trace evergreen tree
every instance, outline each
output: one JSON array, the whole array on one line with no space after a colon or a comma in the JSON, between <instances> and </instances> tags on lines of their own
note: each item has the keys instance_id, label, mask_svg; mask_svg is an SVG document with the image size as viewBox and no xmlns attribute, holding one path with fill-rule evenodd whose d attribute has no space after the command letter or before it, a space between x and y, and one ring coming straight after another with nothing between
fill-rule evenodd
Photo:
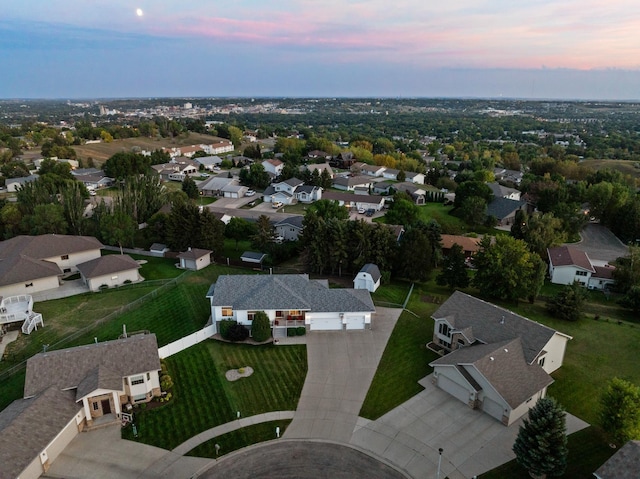
<instances>
[{"instance_id":1,"label":"evergreen tree","mask_svg":"<svg viewBox=\"0 0 640 479\"><path fill-rule=\"evenodd\" d=\"M192 178L187 175L184 179L182 183L182 191L184 191L190 199L198 199L199 193L197 186L195 182Z\"/></svg>"},{"instance_id":2,"label":"evergreen tree","mask_svg":"<svg viewBox=\"0 0 640 479\"><path fill-rule=\"evenodd\" d=\"M513 447L516 459L533 477L544 478L548 476L559 476L563 474L566 468L568 451L567 445L565 411L551 398L541 398L529 412L528 416L523 422Z\"/></svg>"},{"instance_id":3,"label":"evergreen tree","mask_svg":"<svg viewBox=\"0 0 640 479\"><path fill-rule=\"evenodd\" d=\"M586 297L586 290L578 283L576 282L571 285L566 286L552 298L547 302L546 306L547 310L551 315L560 319L571 321L577 321L582 316L584 304Z\"/></svg>"},{"instance_id":4,"label":"evergreen tree","mask_svg":"<svg viewBox=\"0 0 640 479\"><path fill-rule=\"evenodd\" d=\"M266 313L262 311L259 311L255 313L252 323L251 331L252 337L256 342L263 342L267 340L271 335L270 321Z\"/></svg>"},{"instance_id":5,"label":"evergreen tree","mask_svg":"<svg viewBox=\"0 0 640 479\"><path fill-rule=\"evenodd\" d=\"M469 277L465 261L466 259L461 246L457 244L454 244L451 249L448 256L443 260L442 271L437 277L437 284L444 286L445 285L452 289L461 288L466 288L469 284Z\"/></svg>"}]
</instances>

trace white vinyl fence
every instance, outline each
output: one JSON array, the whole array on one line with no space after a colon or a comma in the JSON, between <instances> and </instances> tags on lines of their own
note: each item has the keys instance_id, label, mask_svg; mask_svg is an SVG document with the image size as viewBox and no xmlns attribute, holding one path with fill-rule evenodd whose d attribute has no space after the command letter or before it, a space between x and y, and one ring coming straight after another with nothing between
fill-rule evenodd
<instances>
[{"instance_id":1,"label":"white vinyl fence","mask_svg":"<svg viewBox=\"0 0 640 479\"><path fill-rule=\"evenodd\" d=\"M158 349L159 357L163 359L172 355L180 352L213 336L216 332L215 325L208 325L203 329L184 337Z\"/></svg>"}]
</instances>

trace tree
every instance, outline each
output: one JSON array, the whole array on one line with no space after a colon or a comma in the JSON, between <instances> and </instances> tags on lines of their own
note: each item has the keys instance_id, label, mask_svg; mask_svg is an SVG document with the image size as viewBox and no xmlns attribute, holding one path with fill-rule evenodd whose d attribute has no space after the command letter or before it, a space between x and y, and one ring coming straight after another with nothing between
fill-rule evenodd
<instances>
[{"instance_id":1,"label":"tree","mask_svg":"<svg viewBox=\"0 0 640 479\"><path fill-rule=\"evenodd\" d=\"M631 440L636 440L640 439L640 387L623 379L617 378L613 378L608 384L601 397L601 401L600 422L602 427L611 437L614 443L620 446Z\"/></svg>"},{"instance_id":2,"label":"tree","mask_svg":"<svg viewBox=\"0 0 640 479\"><path fill-rule=\"evenodd\" d=\"M248 169L244 168L240 169L239 178L241 183L248 186L259 189L263 189L269 186L271 179L269 175L265 170L263 165L260 163L254 163Z\"/></svg>"},{"instance_id":3,"label":"tree","mask_svg":"<svg viewBox=\"0 0 640 479\"><path fill-rule=\"evenodd\" d=\"M539 399L535 406L529 411L528 416L524 419L513 447L517 462L523 466L532 477L543 478L550 476L560 476L565 472L568 455L565 412L553 399L548 397Z\"/></svg>"},{"instance_id":4,"label":"tree","mask_svg":"<svg viewBox=\"0 0 640 479\"><path fill-rule=\"evenodd\" d=\"M480 249L474 257L474 264L477 270L472 282L480 291L482 295L491 297L516 301L520 298L534 299L543 284L546 266L539 256L529 250L525 242L505 235L498 235L493 244L489 236L485 236L480 243Z\"/></svg>"},{"instance_id":5,"label":"tree","mask_svg":"<svg viewBox=\"0 0 640 479\"><path fill-rule=\"evenodd\" d=\"M199 198L199 191L197 186L194 180L190 176L186 175L182 183L182 189L190 199L195 200Z\"/></svg>"},{"instance_id":6,"label":"tree","mask_svg":"<svg viewBox=\"0 0 640 479\"><path fill-rule=\"evenodd\" d=\"M615 281L616 290L622 293L626 294L629 290L635 286L640 286L640 247L636 246L629 246L629 256L617 258L616 262L616 267L612 274Z\"/></svg>"},{"instance_id":7,"label":"tree","mask_svg":"<svg viewBox=\"0 0 640 479\"><path fill-rule=\"evenodd\" d=\"M250 237L256 234L256 230L255 225L243 218L233 216L225 228L225 236L231 239L235 240L235 246L237 251L239 241Z\"/></svg>"},{"instance_id":8,"label":"tree","mask_svg":"<svg viewBox=\"0 0 640 479\"><path fill-rule=\"evenodd\" d=\"M397 175L396 179L400 182L404 182L406 178L406 173L402 170L400 170Z\"/></svg>"},{"instance_id":9,"label":"tree","mask_svg":"<svg viewBox=\"0 0 640 479\"><path fill-rule=\"evenodd\" d=\"M516 214L516 221L518 225L515 234L512 230L512 235L517 238L520 237L528 244L531 250L541 256L545 256L548 248L560 244L566 240L566 235L563 228L563 224L561 220L554 217L553 213L539 213L529 216L525 213L519 216Z\"/></svg>"},{"instance_id":10,"label":"tree","mask_svg":"<svg viewBox=\"0 0 640 479\"><path fill-rule=\"evenodd\" d=\"M243 133L238 127L233 126L229 126L228 130L229 134L229 138L233 144L234 148L238 148L240 145L242 141Z\"/></svg>"},{"instance_id":11,"label":"tree","mask_svg":"<svg viewBox=\"0 0 640 479\"><path fill-rule=\"evenodd\" d=\"M64 216L64 210L62 206L58 204L43 204L35 207L34 214L24 217L25 227L31 235L54 234L66 234L68 226Z\"/></svg>"},{"instance_id":12,"label":"tree","mask_svg":"<svg viewBox=\"0 0 640 479\"><path fill-rule=\"evenodd\" d=\"M618 301L622 306L631 309L635 313L640 313L640 285L634 285L629 289L623 297Z\"/></svg>"},{"instance_id":13,"label":"tree","mask_svg":"<svg viewBox=\"0 0 640 479\"><path fill-rule=\"evenodd\" d=\"M459 244L454 244L449 253L443 260L442 269L436 280L439 285L445 286L445 285L452 289L461 288L465 288L469 286L469 277L466 265L466 258L462 248Z\"/></svg>"},{"instance_id":14,"label":"tree","mask_svg":"<svg viewBox=\"0 0 640 479\"><path fill-rule=\"evenodd\" d=\"M577 321L582 317L585 299L586 299L586 292L583 286L576 282L571 285L567 285L551 299L546 304L547 311L553 316L568 321Z\"/></svg>"},{"instance_id":15,"label":"tree","mask_svg":"<svg viewBox=\"0 0 640 479\"><path fill-rule=\"evenodd\" d=\"M336 218L342 220L348 219L349 215L348 210L342 206L341 207L337 201L322 199L313 203L307 207L307 214L314 213L319 217L327 220L330 218Z\"/></svg>"},{"instance_id":16,"label":"tree","mask_svg":"<svg viewBox=\"0 0 640 479\"><path fill-rule=\"evenodd\" d=\"M269 217L265 215L258 216L256 223L256 231L252 239L253 243L259 250L264 251L273 240L274 236L274 228L271 223Z\"/></svg>"},{"instance_id":17,"label":"tree","mask_svg":"<svg viewBox=\"0 0 640 479\"><path fill-rule=\"evenodd\" d=\"M489 203L493 197L492 189L483 182L475 181L465 181L456 188L456 196L454 201L454 205L456 208L461 206L466 198L474 196L484 199L485 203Z\"/></svg>"},{"instance_id":18,"label":"tree","mask_svg":"<svg viewBox=\"0 0 640 479\"><path fill-rule=\"evenodd\" d=\"M188 247L196 247L196 242L200 235L200 216L198 206L190 202L179 202L174 203L166 224L166 236L167 244L173 251L186 251Z\"/></svg>"},{"instance_id":19,"label":"tree","mask_svg":"<svg viewBox=\"0 0 640 479\"><path fill-rule=\"evenodd\" d=\"M121 211L117 211L113 213L105 215L100 219L100 232L103 240L109 244L120 246L121 254L123 254L123 246L132 246L135 233L137 229L137 225L134 219L130 216Z\"/></svg>"},{"instance_id":20,"label":"tree","mask_svg":"<svg viewBox=\"0 0 640 479\"><path fill-rule=\"evenodd\" d=\"M398 252L396 263L396 267L397 275L412 281L428 281L432 268L432 249L427 232L422 228L418 228L414 227L407 230L402 237Z\"/></svg>"},{"instance_id":21,"label":"tree","mask_svg":"<svg viewBox=\"0 0 640 479\"><path fill-rule=\"evenodd\" d=\"M404 225L406 229L418 220L420 212L418 207L407 193L401 192L396 192L385 216L388 224Z\"/></svg>"},{"instance_id":22,"label":"tree","mask_svg":"<svg viewBox=\"0 0 640 479\"><path fill-rule=\"evenodd\" d=\"M150 157L146 157L140 154L134 153L121 152L115 154L108 159L103 166L104 173L109 177L121 180L129 176L145 174L150 166Z\"/></svg>"},{"instance_id":23,"label":"tree","mask_svg":"<svg viewBox=\"0 0 640 479\"><path fill-rule=\"evenodd\" d=\"M270 322L267 314L263 311L259 311L255 313L254 318L252 322L251 332L253 339L257 342L263 342L270 338L271 334Z\"/></svg>"},{"instance_id":24,"label":"tree","mask_svg":"<svg viewBox=\"0 0 640 479\"><path fill-rule=\"evenodd\" d=\"M482 224L484 221L486 216L487 206L486 201L482 198L478 196L469 196L463 200L460 206L460 214L463 220L467 223L474 226Z\"/></svg>"},{"instance_id":25,"label":"tree","mask_svg":"<svg viewBox=\"0 0 640 479\"><path fill-rule=\"evenodd\" d=\"M198 235L193 244L194 247L211 250L216 256L222 253L224 246L224 231L225 227L224 223L220 220L209 210L206 209L199 213L198 230Z\"/></svg>"}]
</instances>

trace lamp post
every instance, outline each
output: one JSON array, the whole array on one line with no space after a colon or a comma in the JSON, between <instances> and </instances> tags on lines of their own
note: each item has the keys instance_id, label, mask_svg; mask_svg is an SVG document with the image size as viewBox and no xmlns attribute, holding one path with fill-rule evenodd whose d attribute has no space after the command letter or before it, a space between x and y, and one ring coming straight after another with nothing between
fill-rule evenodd
<instances>
[{"instance_id":1,"label":"lamp post","mask_svg":"<svg viewBox=\"0 0 640 479\"><path fill-rule=\"evenodd\" d=\"M438 462L437 477L436 479L440 479L441 463L443 448L439 448L438 450L439 456Z\"/></svg>"}]
</instances>

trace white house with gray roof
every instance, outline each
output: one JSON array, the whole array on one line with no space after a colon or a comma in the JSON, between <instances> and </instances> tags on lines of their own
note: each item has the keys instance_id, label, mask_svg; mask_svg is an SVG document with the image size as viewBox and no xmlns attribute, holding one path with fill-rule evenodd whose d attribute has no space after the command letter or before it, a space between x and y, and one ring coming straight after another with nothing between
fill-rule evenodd
<instances>
[{"instance_id":1,"label":"white house with gray roof","mask_svg":"<svg viewBox=\"0 0 640 479\"><path fill-rule=\"evenodd\" d=\"M286 241L294 241L298 240L301 233L303 229L303 223L304 217L300 215L292 216L282 220L275 224L275 228L276 236L281 238Z\"/></svg>"},{"instance_id":2,"label":"white house with gray roof","mask_svg":"<svg viewBox=\"0 0 640 479\"><path fill-rule=\"evenodd\" d=\"M286 328L303 326L310 330L360 330L370 327L373 314L375 310L369 291L361 289L330 289L327 280L311 280L308 275L222 275L211 287L207 295L211 303L211 312L213 323L225 320L233 320L250 328L255 312L264 311L270 319L275 338L280 333L286 333Z\"/></svg>"},{"instance_id":3,"label":"white house with gray roof","mask_svg":"<svg viewBox=\"0 0 640 479\"><path fill-rule=\"evenodd\" d=\"M28 360L24 390L24 399L16 400L0 413L0 477L5 478L35 479L46 473L53 462L78 433L98 418L105 415L114 422L119 422L124 404L148 401L152 396L161 394L158 373L160 366L156 337L151 334L133 336L123 339L37 354Z\"/></svg>"},{"instance_id":4,"label":"white house with gray roof","mask_svg":"<svg viewBox=\"0 0 640 479\"><path fill-rule=\"evenodd\" d=\"M428 347L444 356L429 364L434 368L434 380L437 386L473 408L482 410L508 426L526 413L540 398L546 396L546 389L554 380L548 375L562 366L567 342L571 337L505 309L463 293L456 291L432 316L435 322L433 340Z\"/></svg>"}]
</instances>

